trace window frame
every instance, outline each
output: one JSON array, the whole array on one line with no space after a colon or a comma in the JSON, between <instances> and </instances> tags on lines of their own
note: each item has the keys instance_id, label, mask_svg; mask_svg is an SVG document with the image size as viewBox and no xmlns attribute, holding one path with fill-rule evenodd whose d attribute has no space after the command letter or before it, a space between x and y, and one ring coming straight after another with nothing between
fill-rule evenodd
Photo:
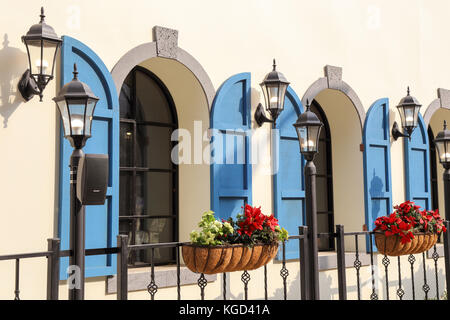
<instances>
[{"instance_id":1,"label":"window frame","mask_svg":"<svg viewBox=\"0 0 450 320\"><path fill-rule=\"evenodd\" d=\"M133 134L132 143L132 158L131 165L125 166L121 163L119 169L120 175L124 172L131 172L132 176L132 185L128 203L132 206L127 212L132 213L125 215L121 212L119 203L119 222L130 220L130 230L131 236L129 240L130 245L135 244L136 236L135 228L137 220L142 219L163 219L172 220L172 242L178 242L179 236L179 166L171 161L170 169L146 167L138 164L137 149L138 151L137 132L138 126L161 127L171 128L173 133L178 127L178 119L174 101L168 89L162 81L153 73L147 69L140 66L135 66L129 73L126 78L132 76L132 84L130 92L131 112L128 118L124 118L121 113L119 121L120 128L124 123L131 126ZM136 214L137 181L136 176L141 172L172 173L172 214L154 215L147 214L141 215ZM168 123L164 122L137 120L138 99L136 92L136 72L140 72L156 83L161 90L167 102L172 121ZM130 252L129 267L132 268L146 267L151 266L151 262L143 263L138 265L131 263L135 257L135 251ZM170 260L157 263L154 265L164 265L176 263L175 249L173 247ZM171 141L171 151L176 145L178 141Z\"/></svg>"},{"instance_id":2,"label":"window frame","mask_svg":"<svg viewBox=\"0 0 450 320\"><path fill-rule=\"evenodd\" d=\"M330 126L324 111L318 102L314 99L311 104L311 111L313 112L317 111L317 115L323 124L322 130L324 130L325 134L325 140L321 139L320 138L319 142L325 142L326 156L326 175L317 174L317 177L322 177L326 178L327 184L327 211L322 212L318 211L317 214L323 214L328 216L328 231L330 234L334 233L334 208L333 179L332 156L332 140ZM320 249L319 252L324 252L335 251L335 242L333 238L329 237L328 243L328 247L325 249Z\"/></svg>"}]
</instances>

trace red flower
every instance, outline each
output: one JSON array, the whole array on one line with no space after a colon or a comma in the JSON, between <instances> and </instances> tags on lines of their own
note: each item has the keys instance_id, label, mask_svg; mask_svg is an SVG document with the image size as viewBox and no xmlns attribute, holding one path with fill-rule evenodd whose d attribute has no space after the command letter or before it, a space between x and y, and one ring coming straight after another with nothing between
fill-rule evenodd
<instances>
[{"instance_id":1,"label":"red flower","mask_svg":"<svg viewBox=\"0 0 450 320\"><path fill-rule=\"evenodd\" d=\"M265 223L272 231L275 231L275 227L279 226L278 225L278 219L275 218L273 214L269 216L266 216Z\"/></svg>"},{"instance_id":2,"label":"red flower","mask_svg":"<svg viewBox=\"0 0 450 320\"><path fill-rule=\"evenodd\" d=\"M263 224L266 218L266 216L262 213L260 208L253 207L247 204L246 205L244 211L245 220L238 223L239 229L237 230L239 234L245 233L246 235L251 236L254 231L263 229Z\"/></svg>"}]
</instances>

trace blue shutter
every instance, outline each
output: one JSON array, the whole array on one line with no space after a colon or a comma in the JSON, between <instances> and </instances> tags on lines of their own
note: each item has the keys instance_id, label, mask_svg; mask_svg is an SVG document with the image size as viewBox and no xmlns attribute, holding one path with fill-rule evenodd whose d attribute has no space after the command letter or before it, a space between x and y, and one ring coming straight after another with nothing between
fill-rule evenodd
<instances>
[{"instance_id":1,"label":"blue shutter","mask_svg":"<svg viewBox=\"0 0 450 320\"><path fill-rule=\"evenodd\" d=\"M374 227L374 222L377 217L388 215L392 212L392 193L391 170L390 138L389 123L389 103L387 97L376 101L372 105L367 113L363 133L364 155L364 171L365 193L365 212L366 224L371 231Z\"/></svg>"},{"instance_id":2,"label":"blue shutter","mask_svg":"<svg viewBox=\"0 0 450 320\"><path fill-rule=\"evenodd\" d=\"M114 83L108 69L96 54L84 44L68 36L64 36L61 53L61 86L72 80L73 63L77 64L80 80L86 83L100 99L95 109L92 127L92 137L88 139L84 149L84 153L94 153L109 154L109 162L110 174L105 205L91 206L86 206L86 248L100 248L116 246L116 237L118 233L119 153L119 108L118 99ZM61 250L69 250L70 206L69 160L73 149L65 138L61 129L60 185L59 220L59 236L61 240ZM86 256L86 277L109 275L116 273L116 260L114 255ZM61 258L60 279L67 279L66 270L69 264L69 258Z\"/></svg>"},{"instance_id":3,"label":"blue shutter","mask_svg":"<svg viewBox=\"0 0 450 320\"><path fill-rule=\"evenodd\" d=\"M252 171L250 160L250 138L248 131L251 127L250 73L240 73L231 77L224 82L217 92L212 105L210 124L212 131L212 141L213 145L212 156L215 161L211 164L211 206L217 217L226 219L241 212L245 203L251 204L252 194Z\"/></svg>"},{"instance_id":4,"label":"blue shutter","mask_svg":"<svg viewBox=\"0 0 450 320\"><path fill-rule=\"evenodd\" d=\"M274 141L273 152L275 166L273 179L274 205L274 213L279 221L279 225L287 230L292 235L298 234L298 227L303 225L304 219L305 198L304 177L304 166L305 162L300 153L298 139L296 131L293 125L296 121L300 113L304 110L300 100L292 88L288 87L285 99L284 109L277 120L277 128L279 132ZM286 244L286 259L294 259L299 257L298 241L288 241Z\"/></svg>"},{"instance_id":5,"label":"blue shutter","mask_svg":"<svg viewBox=\"0 0 450 320\"><path fill-rule=\"evenodd\" d=\"M431 206L430 177L429 143L428 138L427 129L421 114L419 112L419 117L418 126L412 134L411 141L408 138L404 139L405 168L406 200L413 201L423 209L429 210Z\"/></svg>"}]
</instances>

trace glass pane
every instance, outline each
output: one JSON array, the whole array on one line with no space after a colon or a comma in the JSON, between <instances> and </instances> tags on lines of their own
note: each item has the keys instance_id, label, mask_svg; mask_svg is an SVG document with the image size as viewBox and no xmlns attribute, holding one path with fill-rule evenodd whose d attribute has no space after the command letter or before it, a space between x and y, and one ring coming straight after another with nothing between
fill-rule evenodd
<instances>
[{"instance_id":1,"label":"glass pane","mask_svg":"<svg viewBox=\"0 0 450 320\"><path fill-rule=\"evenodd\" d=\"M405 126L411 127L415 126L414 117L415 116L414 114L415 108L411 106L406 106L404 107L405 117Z\"/></svg>"},{"instance_id":2,"label":"glass pane","mask_svg":"<svg viewBox=\"0 0 450 320\"><path fill-rule=\"evenodd\" d=\"M27 42L29 53L30 53L31 71L32 74L41 74L51 76L52 74L53 62L57 45L56 43L52 42L45 41L42 52L42 61L41 58L41 40L28 40Z\"/></svg>"},{"instance_id":3,"label":"glass pane","mask_svg":"<svg viewBox=\"0 0 450 320\"><path fill-rule=\"evenodd\" d=\"M133 222L131 219L126 219L128 220L120 220L119 223L119 234L123 235L127 235L129 240L129 244L131 244L132 236Z\"/></svg>"},{"instance_id":4,"label":"glass pane","mask_svg":"<svg viewBox=\"0 0 450 320\"><path fill-rule=\"evenodd\" d=\"M283 110L284 108L284 104L285 96L287 88L287 85L285 84L280 84L279 96L280 102L280 109Z\"/></svg>"},{"instance_id":5,"label":"glass pane","mask_svg":"<svg viewBox=\"0 0 450 320\"><path fill-rule=\"evenodd\" d=\"M133 193L133 176L131 172L120 172L120 178L119 201L119 216L123 216L132 215L134 210Z\"/></svg>"},{"instance_id":6,"label":"glass pane","mask_svg":"<svg viewBox=\"0 0 450 320\"><path fill-rule=\"evenodd\" d=\"M133 103L132 92L132 73L130 73L125 80L121 88L119 99L120 109L120 118L125 118L129 119L132 118L132 113L133 115L132 108Z\"/></svg>"},{"instance_id":7,"label":"glass pane","mask_svg":"<svg viewBox=\"0 0 450 320\"><path fill-rule=\"evenodd\" d=\"M134 166L133 161L133 125L128 123L123 123L123 121L120 125L120 167L130 167Z\"/></svg>"},{"instance_id":8,"label":"glass pane","mask_svg":"<svg viewBox=\"0 0 450 320\"><path fill-rule=\"evenodd\" d=\"M136 115L136 120L145 121L150 121L168 123L172 123L173 121L170 111L169 104L162 90L157 83L146 74L136 70L136 94L137 98Z\"/></svg>"},{"instance_id":9,"label":"glass pane","mask_svg":"<svg viewBox=\"0 0 450 320\"><path fill-rule=\"evenodd\" d=\"M41 55L41 41L39 40L34 40L32 41L28 40L27 43L27 47L29 52L29 56L31 65L31 70L30 70L33 75L39 74L40 73L40 69L41 61L40 63Z\"/></svg>"},{"instance_id":10,"label":"glass pane","mask_svg":"<svg viewBox=\"0 0 450 320\"><path fill-rule=\"evenodd\" d=\"M328 205L328 181L326 177L316 177L316 187L317 207L317 211L320 212L326 212L329 210Z\"/></svg>"},{"instance_id":11,"label":"glass pane","mask_svg":"<svg viewBox=\"0 0 450 320\"><path fill-rule=\"evenodd\" d=\"M53 75L53 69L52 71L55 56L55 52L57 49L57 43L54 42L44 41L43 56L42 73L49 76Z\"/></svg>"},{"instance_id":12,"label":"glass pane","mask_svg":"<svg viewBox=\"0 0 450 320\"><path fill-rule=\"evenodd\" d=\"M136 215L173 215L173 174L169 172L138 172L136 178Z\"/></svg>"},{"instance_id":13,"label":"glass pane","mask_svg":"<svg viewBox=\"0 0 450 320\"><path fill-rule=\"evenodd\" d=\"M329 223L328 218L329 220L329 215L327 214L318 214L317 219L318 225L317 232L320 233L328 233L329 231ZM325 250L329 249L329 238L327 237L321 237L319 240L319 250Z\"/></svg>"},{"instance_id":14,"label":"glass pane","mask_svg":"<svg viewBox=\"0 0 450 320\"><path fill-rule=\"evenodd\" d=\"M67 107L66 100L60 100L62 101L58 101L57 105L59 110L60 110L60 113L63 124L64 130L64 135L66 136L70 135L70 129L69 116Z\"/></svg>"},{"instance_id":15,"label":"glass pane","mask_svg":"<svg viewBox=\"0 0 450 320\"><path fill-rule=\"evenodd\" d=\"M80 135L84 134L85 108L86 108L84 104L78 104L72 101L68 101L69 105L70 123L71 123L72 135Z\"/></svg>"},{"instance_id":16,"label":"glass pane","mask_svg":"<svg viewBox=\"0 0 450 320\"><path fill-rule=\"evenodd\" d=\"M96 101L94 100L89 99L86 109L85 134L87 135L91 135L91 128L94 111L94 109L96 105Z\"/></svg>"},{"instance_id":17,"label":"glass pane","mask_svg":"<svg viewBox=\"0 0 450 320\"><path fill-rule=\"evenodd\" d=\"M279 101L279 89L278 84L274 85L269 85L267 86L269 95L269 109L278 109Z\"/></svg>"},{"instance_id":18,"label":"glass pane","mask_svg":"<svg viewBox=\"0 0 450 320\"><path fill-rule=\"evenodd\" d=\"M307 131L306 127L296 127L297 132L300 144L301 151L303 152L307 150L307 146L306 148L307 142Z\"/></svg>"},{"instance_id":19,"label":"glass pane","mask_svg":"<svg viewBox=\"0 0 450 320\"><path fill-rule=\"evenodd\" d=\"M174 237L174 220L169 218L160 218L156 219L136 219L133 229L134 244L140 244L157 243L172 242ZM173 248L156 248L154 251L153 262L157 264L162 262L166 262L173 259ZM133 258L132 264L137 265L151 263L151 250L141 250L136 252Z\"/></svg>"},{"instance_id":20,"label":"glass pane","mask_svg":"<svg viewBox=\"0 0 450 320\"><path fill-rule=\"evenodd\" d=\"M151 126L147 125L138 125L137 130L137 160L136 162L138 166L161 169L171 169L172 167L171 156L172 144L171 140L172 128Z\"/></svg>"},{"instance_id":21,"label":"glass pane","mask_svg":"<svg viewBox=\"0 0 450 320\"><path fill-rule=\"evenodd\" d=\"M323 175L327 174L327 164L328 166L327 159L327 147L326 149L327 144L326 141L321 140L323 141L319 141L319 149L314 159L314 163L316 166L318 176L319 175Z\"/></svg>"}]
</instances>

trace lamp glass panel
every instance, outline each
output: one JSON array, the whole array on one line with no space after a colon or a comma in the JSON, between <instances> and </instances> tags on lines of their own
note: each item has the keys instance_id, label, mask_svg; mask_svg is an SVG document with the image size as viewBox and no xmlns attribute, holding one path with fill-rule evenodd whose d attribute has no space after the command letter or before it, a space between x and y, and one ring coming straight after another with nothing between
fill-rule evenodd
<instances>
[{"instance_id":1,"label":"lamp glass panel","mask_svg":"<svg viewBox=\"0 0 450 320\"><path fill-rule=\"evenodd\" d=\"M403 126L406 127L415 127L415 118L416 116L415 111L415 107L413 106L404 106L403 111L404 109L404 121Z\"/></svg>"},{"instance_id":2,"label":"lamp glass panel","mask_svg":"<svg viewBox=\"0 0 450 320\"><path fill-rule=\"evenodd\" d=\"M87 135L91 135L91 129L93 117L94 109L97 101L95 100L89 99L87 104L86 111L85 127L84 134Z\"/></svg>"},{"instance_id":3,"label":"lamp glass panel","mask_svg":"<svg viewBox=\"0 0 450 320\"><path fill-rule=\"evenodd\" d=\"M284 108L284 104L285 96L288 85L289 84L281 83L280 83L278 96L280 101L279 105L280 113Z\"/></svg>"},{"instance_id":4,"label":"lamp glass panel","mask_svg":"<svg viewBox=\"0 0 450 320\"><path fill-rule=\"evenodd\" d=\"M318 145L320 132L321 126L309 126L308 129L308 140L306 144L307 151L310 152L317 152L318 150Z\"/></svg>"},{"instance_id":5,"label":"lamp glass panel","mask_svg":"<svg viewBox=\"0 0 450 320\"><path fill-rule=\"evenodd\" d=\"M450 163L450 141L440 141L435 143L438 151L440 162L444 164L445 163Z\"/></svg>"},{"instance_id":6,"label":"lamp glass panel","mask_svg":"<svg viewBox=\"0 0 450 320\"><path fill-rule=\"evenodd\" d=\"M59 45L57 42L49 41L43 41L44 46L43 47L43 63L42 74L48 76L53 76L55 55L57 49Z\"/></svg>"},{"instance_id":7,"label":"lamp glass panel","mask_svg":"<svg viewBox=\"0 0 450 320\"><path fill-rule=\"evenodd\" d=\"M445 163L450 163L450 141L447 141L445 147L444 157L442 158Z\"/></svg>"},{"instance_id":8,"label":"lamp glass panel","mask_svg":"<svg viewBox=\"0 0 450 320\"><path fill-rule=\"evenodd\" d=\"M74 103L74 101L69 101L70 124L71 128L71 135L84 135L85 133L85 115L86 105L84 104L78 103Z\"/></svg>"},{"instance_id":9,"label":"lamp glass panel","mask_svg":"<svg viewBox=\"0 0 450 320\"><path fill-rule=\"evenodd\" d=\"M415 105L414 108L414 127L417 127L418 123L418 121L419 111L421 106L417 105Z\"/></svg>"},{"instance_id":10,"label":"lamp glass panel","mask_svg":"<svg viewBox=\"0 0 450 320\"><path fill-rule=\"evenodd\" d=\"M268 110L267 106L269 105L269 100L268 89L265 83L262 83L261 86L264 97L265 102L266 110Z\"/></svg>"},{"instance_id":11,"label":"lamp glass panel","mask_svg":"<svg viewBox=\"0 0 450 320\"><path fill-rule=\"evenodd\" d=\"M280 89L278 83L274 83L276 84L268 84L267 87L269 102L267 105L267 109L269 110L272 109L278 110L279 108L280 97L279 95Z\"/></svg>"},{"instance_id":12,"label":"lamp glass panel","mask_svg":"<svg viewBox=\"0 0 450 320\"><path fill-rule=\"evenodd\" d=\"M40 74L41 60L41 40L26 40L26 43L28 51L30 61L30 65L29 67L32 75L35 76L35 80L37 80L37 76L36 75ZM46 63L45 61L42 65L43 69L46 69ZM48 62L47 60L47 64L48 66Z\"/></svg>"},{"instance_id":13,"label":"lamp glass panel","mask_svg":"<svg viewBox=\"0 0 450 320\"><path fill-rule=\"evenodd\" d=\"M37 81L37 75L52 76L55 56L55 52L59 44L56 42L44 40L26 40L26 44L28 48L30 61L30 70L32 74ZM42 56L41 53L41 42L42 44Z\"/></svg>"},{"instance_id":14,"label":"lamp glass panel","mask_svg":"<svg viewBox=\"0 0 450 320\"><path fill-rule=\"evenodd\" d=\"M64 134L65 136L69 136L70 134L70 128L69 117L66 100L62 100L57 102L57 105L60 112L61 117L63 124L64 130Z\"/></svg>"},{"instance_id":15,"label":"lamp glass panel","mask_svg":"<svg viewBox=\"0 0 450 320\"><path fill-rule=\"evenodd\" d=\"M307 148L306 149L308 138L308 131L306 127L304 126L299 126L301 127L296 127L298 137L300 145L300 152L305 152Z\"/></svg>"},{"instance_id":16,"label":"lamp glass panel","mask_svg":"<svg viewBox=\"0 0 450 320\"><path fill-rule=\"evenodd\" d=\"M305 152L317 152L318 146L317 144L320 132L320 126L312 126L306 127L307 126L296 127L300 145L300 150L302 153Z\"/></svg>"},{"instance_id":17,"label":"lamp glass panel","mask_svg":"<svg viewBox=\"0 0 450 320\"><path fill-rule=\"evenodd\" d=\"M404 107L402 106L398 106L397 108L400 115L401 121L401 126L404 127L406 126L405 121L405 114Z\"/></svg>"}]
</instances>

